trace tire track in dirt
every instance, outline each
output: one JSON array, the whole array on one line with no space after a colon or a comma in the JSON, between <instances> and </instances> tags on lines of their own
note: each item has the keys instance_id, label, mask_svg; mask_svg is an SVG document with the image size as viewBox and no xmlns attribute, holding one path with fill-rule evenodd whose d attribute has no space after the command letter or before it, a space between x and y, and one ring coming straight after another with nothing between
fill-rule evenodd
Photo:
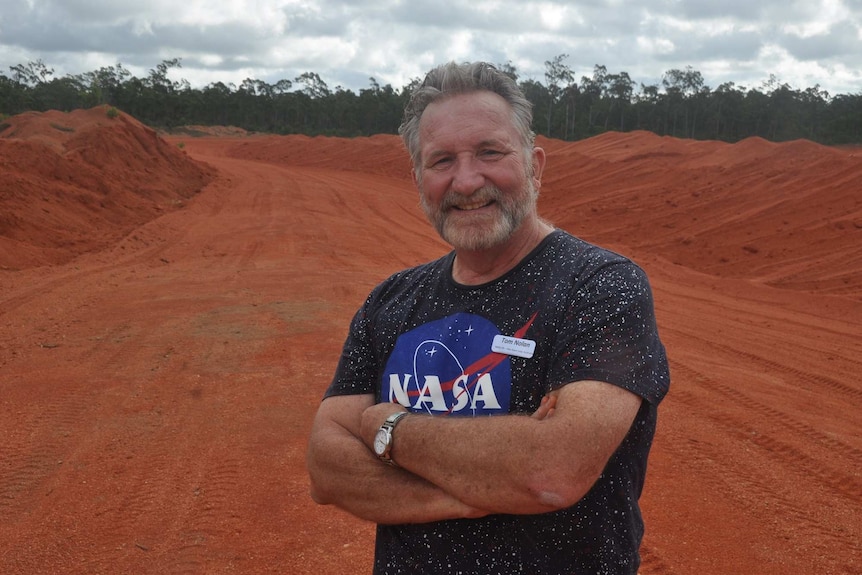
<instances>
[{"instance_id":1,"label":"tire track in dirt","mask_svg":"<svg viewBox=\"0 0 862 575\"><path fill-rule=\"evenodd\" d=\"M748 442L756 444L782 464L806 480L815 477L825 486L856 503L862 501L862 483L845 472L830 467L825 461L815 459L789 444L761 431L753 430L748 422L723 411L718 416L713 408L716 403L702 402L693 392L683 389L675 391L675 398L709 417L730 433ZM690 367L678 363L673 367L688 382L695 383L698 387L723 396L731 401L788 430L791 436L795 434L802 435L818 445L818 449L837 455L851 464L850 468L862 466L862 454L859 450L833 439L805 424L788 417L786 413L778 411L752 399L741 392L717 381Z\"/></svg>"},{"instance_id":2,"label":"tire track in dirt","mask_svg":"<svg viewBox=\"0 0 862 575\"><path fill-rule=\"evenodd\" d=\"M855 527L848 523L836 524L824 517L823 509L814 504L801 505L782 481L786 481L784 471L768 470L751 455L728 450L698 439L666 434L661 438L663 452L687 470L679 472L697 483L701 492L709 492L714 502L709 506L700 500L686 518L699 524L696 530L685 530L685 534L702 546L705 540L721 549L722 540L711 541L717 535L727 540L742 541L768 532L770 543L761 548L744 550L751 557L743 562L736 558L744 552L735 550L726 563L722 562L720 553L704 551L701 560L709 559L714 567L682 572L738 572L740 563L757 564L760 553L770 561L761 565L757 573L788 573L787 565L794 566L788 571L803 573L816 566L818 574L855 574L856 560L862 553ZM690 402L688 398L674 397L675 401L695 409L697 418L704 418L703 406L697 401ZM724 431L724 419L719 416L707 419ZM720 529L729 521L735 525L733 535ZM721 511L726 517L699 517L713 511ZM746 439L744 432L737 432L740 443ZM692 564L692 556L688 553L683 560ZM735 460L733 465L727 465L728 457Z\"/></svg>"},{"instance_id":3,"label":"tire track in dirt","mask_svg":"<svg viewBox=\"0 0 862 575\"><path fill-rule=\"evenodd\" d=\"M691 332L666 327L665 331L676 334L689 340L699 342L700 349L721 351L737 365L741 359L749 361L752 367L745 372L774 375L785 385L797 389L801 389L831 397L841 394L854 404L859 404L854 399L862 399L862 390L836 379L809 372L746 350L745 344L741 343L735 347L720 343ZM787 414L755 400L735 387L720 383L714 378L710 378L710 387L735 399L741 404L763 415L772 417L792 431L806 436L816 442L841 451L852 461L862 467L862 450L848 445L837 440L811 426L790 418ZM862 363L850 360L851 365L859 365L858 371L862 373ZM700 373L700 378L709 378L705 374ZM824 393L824 388L836 393Z\"/></svg>"},{"instance_id":4,"label":"tire track in dirt","mask_svg":"<svg viewBox=\"0 0 862 575\"><path fill-rule=\"evenodd\" d=\"M853 529L845 525L833 524L823 519L823 509L812 503L803 508L788 492L787 486L775 482L761 469L749 467L738 461L732 467L721 463L727 460L728 454L714 453L712 457L703 451L704 443L698 443L698 449L693 450L689 444L676 437L666 435L662 437L663 449L672 451L679 461L687 460L699 469L698 477L713 486L716 493L733 493L738 502L750 501L769 511L774 528L786 532L775 535L793 542L797 546L808 546L828 551L828 563L841 570L820 572L852 573L853 564L845 562L855 557L862 557L862 548ZM846 500L848 505L857 507L862 499L859 482L842 471L830 468L826 462L814 459L772 435L753 429L750 423L723 410L715 410L720 401L705 400L686 386L697 385L697 391L715 392L733 400L742 399L748 409L783 424L787 423L787 418L737 392L725 394L724 386L690 366L675 363L673 367L677 375L677 386L673 393L673 401L685 405L701 419L707 420L718 427L724 435L736 438L740 445L754 445L770 460L779 466L781 481L792 483L795 490L805 485L818 485ZM837 503L825 494L817 496L814 489L806 489L813 501L821 500L826 508ZM789 429L805 429L804 424L793 422ZM855 450L844 446L849 454L855 457ZM760 458L746 454L755 462ZM797 481L786 479L793 476Z\"/></svg>"},{"instance_id":5,"label":"tire track in dirt","mask_svg":"<svg viewBox=\"0 0 862 575\"><path fill-rule=\"evenodd\" d=\"M206 440L194 433L200 426L199 418L213 417L209 406L196 411L190 403L180 404L180 397L168 398L157 390L146 391L128 398L121 410L129 413L119 428L106 431L106 436L120 433L111 440L117 443L112 463L106 473L113 469L116 474L108 483L120 495L95 511L89 527L99 536L99 547L88 552L86 565L77 572L82 574L100 572L133 572L144 555L154 572L175 573L204 573L209 571L208 562L225 549L224 540L240 528L240 517L232 507L242 483L242 461L231 454L242 452L226 449L217 435ZM172 502L168 517L156 525L149 519L164 513L166 502ZM147 458L142 462L136 446L141 446ZM149 386L162 387L165 382L150 382ZM183 393L184 386L180 385L174 393ZM199 449L209 441L210 447L203 451ZM172 375L164 377L166 382L175 379Z\"/></svg>"},{"instance_id":6,"label":"tire track in dirt","mask_svg":"<svg viewBox=\"0 0 862 575\"><path fill-rule=\"evenodd\" d=\"M50 388L50 393L38 395L48 399L47 403L30 402L16 414L6 413L0 428L4 437L0 460L0 525L10 525L20 516L26 513L39 503L38 497L47 481L61 471L72 440L70 436L86 426L87 414L91 406L92 395L72 382L53 378L46 386ZM6 397L16 393L7 389L2 395Z\"/></svg>"},{"instance_id":7,"label":"tire track in dirt","mask_svg":"<svg viewBox=\"0 0 862 575\"><path fill-rule=\"evenodd\" d=\"M241 461L235 458L222 459L219 454L210 453L204 460L217 463L212 467L204 467L199 471L197 485L194 491L194 500L184 515L174 536L179 541L168 547L165 557L165 571L171 573L192 575L207 572L207 563L217 549L224 549L224 544L211 547L211 539L224 539L239 528L239 521L231 502L241 485Z\"/></svg>"},{"instance_id":8,"label":"tire track in dirt","mask_svg":"<svg viewBox=\"0 0 862 575\"><path fill-rule=\"evenodd\" d=\"M795 381L807 383L814 389L824 387L844 395L862 401L862 388L855 387L828 377L803 371L799 369L741 349L729 346L713 341L709 341L709 346L723 351L732 355L745 358L757 364L765 365L775 371L786 375L790 381ZM862 373L862 364L858 364L860 368L857 373Z\"/></svg>"},{"instance_id":9,"label":"tire track in dirt","mask_svg":"<svg viewBox=\"0 0 862 575\"><path fill-rule=\"evenodd\" d=\"M164 416L157 410L137 413L130 411L126 418L125 427L118 439L119 446L115 454L116 460L114 464L119 474L111 479L117 495L112 497L109 504L96 509L90 527L93 533L98 534L100 546L89 553L87 565L78 573L104 572L113 568L120 572L133 568L136 555L144 553L154 555L159 552L163 540L164 524L155 528L145 519L162 506L164 501L174 500L175 486L182 480L174 466L171 455L175 452L175 446L171 436L164 432ZM145 446L146 460L142 466L139 461L138 445Z\"/></svg>"},{"instance_id":10,"label":"tire track in dirt","mask_svg":"<svg viewBox=\"0 0 862 575\"><path fill-rule=\"evenodd\" d=\"M678 363L674 367L688 378L689 382L696 382L699 386L723 395L738 405L746 408L760 415L765 419L776 423L791 432L791 436L797 437L804 436L813 443L831 453L839 455L853 467L862 468L862 450L833 438L812 426L788 416L787 413L755 400L738 389L718 381L693 368Z\"/></svg>"}]
</instances>

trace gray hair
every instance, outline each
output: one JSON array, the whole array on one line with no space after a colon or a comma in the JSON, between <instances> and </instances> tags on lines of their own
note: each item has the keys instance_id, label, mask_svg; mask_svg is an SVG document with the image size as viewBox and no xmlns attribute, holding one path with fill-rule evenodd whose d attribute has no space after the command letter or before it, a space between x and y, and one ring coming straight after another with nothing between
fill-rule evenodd
<instances>
[{"instance_id":1,"label":"gray hair","mask_svg":"<svg viewBox=\"0 0 862 575\"><path fill-rule=\"evenodd\" d=\"M399 128L399 133L408 151L415 169L420 162L419 127L421 117L428 105L434 102L450 96L478 91L490 91L500 96L511 106L513 114L513 122L522 139L525 149L533 149L535 135L531 128L532 120L532 106L514 80L490 64L483 62L457 64L453 61L430 70L420 85L414 89L404 112L403 122Z\"/></svg>"}]
</instances>

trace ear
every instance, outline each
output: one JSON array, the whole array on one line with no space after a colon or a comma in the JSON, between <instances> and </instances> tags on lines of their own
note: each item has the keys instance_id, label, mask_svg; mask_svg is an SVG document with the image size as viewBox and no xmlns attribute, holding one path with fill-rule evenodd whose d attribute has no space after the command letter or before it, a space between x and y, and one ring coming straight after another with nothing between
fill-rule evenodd
<instances>
[{"instance_id":1,"label":"ear","mask_svg":"<svg viewBox=\"0 0 862 575\"><path fill-rule=\"evenodd\" d=\"M541 185L541 179L546 161L546 157L544 149L540 147L534 147L532 153L533 177L536 188L539 189Z\"/></svg>"},{"instance_id":2,"label":"ear","mask_svg":"<svg viewBox=\"0 0 862 575\"><path fill-rule=\"evenodd\" d=\"M414 185L418 190L420 187L419 179L418 176L417 169L418 168L414 167L411 170L411 175Z\"/></svg>"}]
</instances>

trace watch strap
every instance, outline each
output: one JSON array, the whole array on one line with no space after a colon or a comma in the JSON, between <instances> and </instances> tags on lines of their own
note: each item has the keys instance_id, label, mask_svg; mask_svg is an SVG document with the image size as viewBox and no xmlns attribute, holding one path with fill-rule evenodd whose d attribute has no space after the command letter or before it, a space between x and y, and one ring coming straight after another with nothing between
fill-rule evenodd
<instances>
[{"instance_id":1,"label":"watch strap","mask_svg":"<svg viewBox=\"0 0 862 575\"><path fill-rule=\"evenodd\" d=\"M382 461L390 465L396 465L391 456L392 445L394 441L393 432L396 426L401 419L410 412L402 411L391 415L385 420L380 429L385 431L388 437L386 446L383 453L377 457Z\"/></svg>"}]
</instances>

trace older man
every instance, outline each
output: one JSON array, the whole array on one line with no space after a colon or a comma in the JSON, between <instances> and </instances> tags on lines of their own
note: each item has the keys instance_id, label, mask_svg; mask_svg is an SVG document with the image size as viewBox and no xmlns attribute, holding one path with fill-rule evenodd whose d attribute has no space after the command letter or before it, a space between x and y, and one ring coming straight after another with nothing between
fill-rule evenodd
<instances>
[{"instance_id":1,"label":"older man","mask_svg":"<svg viewBox=\"0 0 862 575\"><path fill-rule=\"evenodd\" d=\"M650 285L641 269L627 259L576 238L540 219L536 206L545 160L544 150L535 146L530 105L511 78L485 63L447 64L432 70L413 94L400 131L413 162L413 174L425 214L454 251L441 259L395 274L374 289L354 318L336 373L316 416L309 443L307 459L314 501L335 505L378 524L374 573L636 574L643 524L638 504L656 422L656 410L670 383L665 353L656 329Z\"/></svg>"}]
</instances>

